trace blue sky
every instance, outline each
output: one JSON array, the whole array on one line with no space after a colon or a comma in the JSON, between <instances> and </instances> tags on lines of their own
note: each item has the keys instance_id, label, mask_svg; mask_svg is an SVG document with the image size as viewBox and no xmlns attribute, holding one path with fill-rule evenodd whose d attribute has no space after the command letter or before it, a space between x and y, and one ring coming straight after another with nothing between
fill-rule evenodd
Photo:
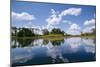
<instances>
[{"instance_id":1,"label":"blue sky","mask_svg":"<svg viewBox=\"0 0 100 67\"><path fill-rule=\"evenodd\" d=\"M13 8L11 9L12 15L12 26L21 27L31 27L36 28L43 29L47 28L45 29L51 30L53 28L59 28L64 31L70 34L71 34L75 35L72 33L79 34L81 33L79 32L92 32L92 29L96 27L95 26L96 21L95 23L96 8L95 6L79 5L63 4L58 4L42 3L26 2L13 1L11 7Z\"/></svg>"}]
</instances>

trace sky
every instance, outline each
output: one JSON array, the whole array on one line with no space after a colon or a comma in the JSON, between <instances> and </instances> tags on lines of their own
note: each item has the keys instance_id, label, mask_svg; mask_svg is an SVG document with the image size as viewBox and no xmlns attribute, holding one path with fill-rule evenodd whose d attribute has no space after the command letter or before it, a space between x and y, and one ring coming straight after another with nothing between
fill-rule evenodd
<instances>
[{"instance_id":1,"label":"sky","mask_svg":"<svg viewBox=\"0 0 100 67\"><path fill-rule=\"evenodd\" d=\"M86 33L90 33L93 31L91 30L95 28L96 19L95 21L96 16L95 18L96 12L96 8L95 6L83 5L66 4L49 3L45 3L33 2L12 1L11 10L11 25L14 27L20 27L33 28L37 28L42 30L43 29L48 29L50 31L54 28L59 28L69 34L76 35L82 34L81 33L81 32Z\"/></svg>"}]
</instances>

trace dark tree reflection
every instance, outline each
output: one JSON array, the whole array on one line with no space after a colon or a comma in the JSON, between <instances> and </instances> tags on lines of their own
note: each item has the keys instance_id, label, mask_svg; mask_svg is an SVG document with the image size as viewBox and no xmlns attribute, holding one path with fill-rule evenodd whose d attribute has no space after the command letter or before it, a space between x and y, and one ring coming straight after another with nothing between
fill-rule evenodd
<instances>
[{"instance_id":1,"label":"dark tree reflection","mask_svg":"<svg viewBox=\"0 0 100 67\"><path fill-rule=\"evenodd\" d=\"M62 44L63 42L64 44L64 39L60 39L62 40L55 40L51 41L52 45L54 46L58 46Z\"/></svg>"},{"instance_id":2,"label":"dark tree reflection","mask_svg":"<svg viewBox=\"0 0 100 67\"><path fill-rule=\"evenodd\" d=\"M29 46L34 40L35 39L28 39L22 38L24 39L13 39L13 41L11 42L13 42L11 46L12 48L21 47Z\"/></svg>"},{"instance_id":3,"label":"dark tree reflection","mask_svg":"<svg viewBox=\"0 0 100 67\"><path fill-rule=\"evenodd\" d=\"M24 47L30 45L32 43L33 39L26 39L22 38L24 39L18 39L16 40L20 43L18 44L21 44L21 47Z\"/></svg>"},{"instance_id":4,"label":"dark tree reflection","mask_svg":"<svg viewBox=\"0 0 100 67\"><path fill-rule=\"evenodd\" d=\"M44 39L43 41L43 45L47 45L49 42L49 40Z\"/></svg>"}]
</instances>

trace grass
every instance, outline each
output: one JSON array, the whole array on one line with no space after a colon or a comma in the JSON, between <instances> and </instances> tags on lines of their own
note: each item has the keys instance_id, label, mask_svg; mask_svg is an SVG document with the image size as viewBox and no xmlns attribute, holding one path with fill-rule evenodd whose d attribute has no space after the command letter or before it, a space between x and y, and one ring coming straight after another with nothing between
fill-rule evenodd
<instances>
[{"instance_id":1,"label":"grass","mask_svg":"<svg viewBox=\"0 0 100 67\"><path fill-rule=\"evenodd\" d=\"M75 37L88 38L96 38L96 36L94 35L89 35L81 36L83 35L77 36L68 36L60 34L51 34L47 35L42 35L30 37L20 37L12 36L12 38L19 39L38 39L42 38L48 40L52 40L50 41L55 40L60 40L66 38Z\"/></svg>"},{"instance_id":2,"label":"grass","mask_svg":"<svg viewBox=\"0 0 100 67\"><path fill-rule=\"evenodd\" d=\"M56 41L63 40L65 38L63 37L49 37L45 38L42 39L44 39L52 41Z\"/></svg>"}]
</instances>

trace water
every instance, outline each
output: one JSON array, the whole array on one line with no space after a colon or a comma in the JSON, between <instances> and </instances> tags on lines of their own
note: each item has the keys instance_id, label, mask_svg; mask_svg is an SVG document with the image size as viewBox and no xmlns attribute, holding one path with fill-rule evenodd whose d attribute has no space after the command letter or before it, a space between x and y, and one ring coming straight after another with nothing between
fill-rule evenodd
<instances>
[{"instance_id":1,"label":"water","mask_svg":"<svg viewBox=\"0 0 100 67\"><path fill-rule=\"evenodd\" d=\"M12 65L15 66L31 65L49 64L64 63L80 62L93 61L95 61L95 38L84 38L76 37L72 37L70 38L65 38L57 40L53 40L37 39L13 39L11 42L11 57Z\"/></svg>"}]
</instances>

